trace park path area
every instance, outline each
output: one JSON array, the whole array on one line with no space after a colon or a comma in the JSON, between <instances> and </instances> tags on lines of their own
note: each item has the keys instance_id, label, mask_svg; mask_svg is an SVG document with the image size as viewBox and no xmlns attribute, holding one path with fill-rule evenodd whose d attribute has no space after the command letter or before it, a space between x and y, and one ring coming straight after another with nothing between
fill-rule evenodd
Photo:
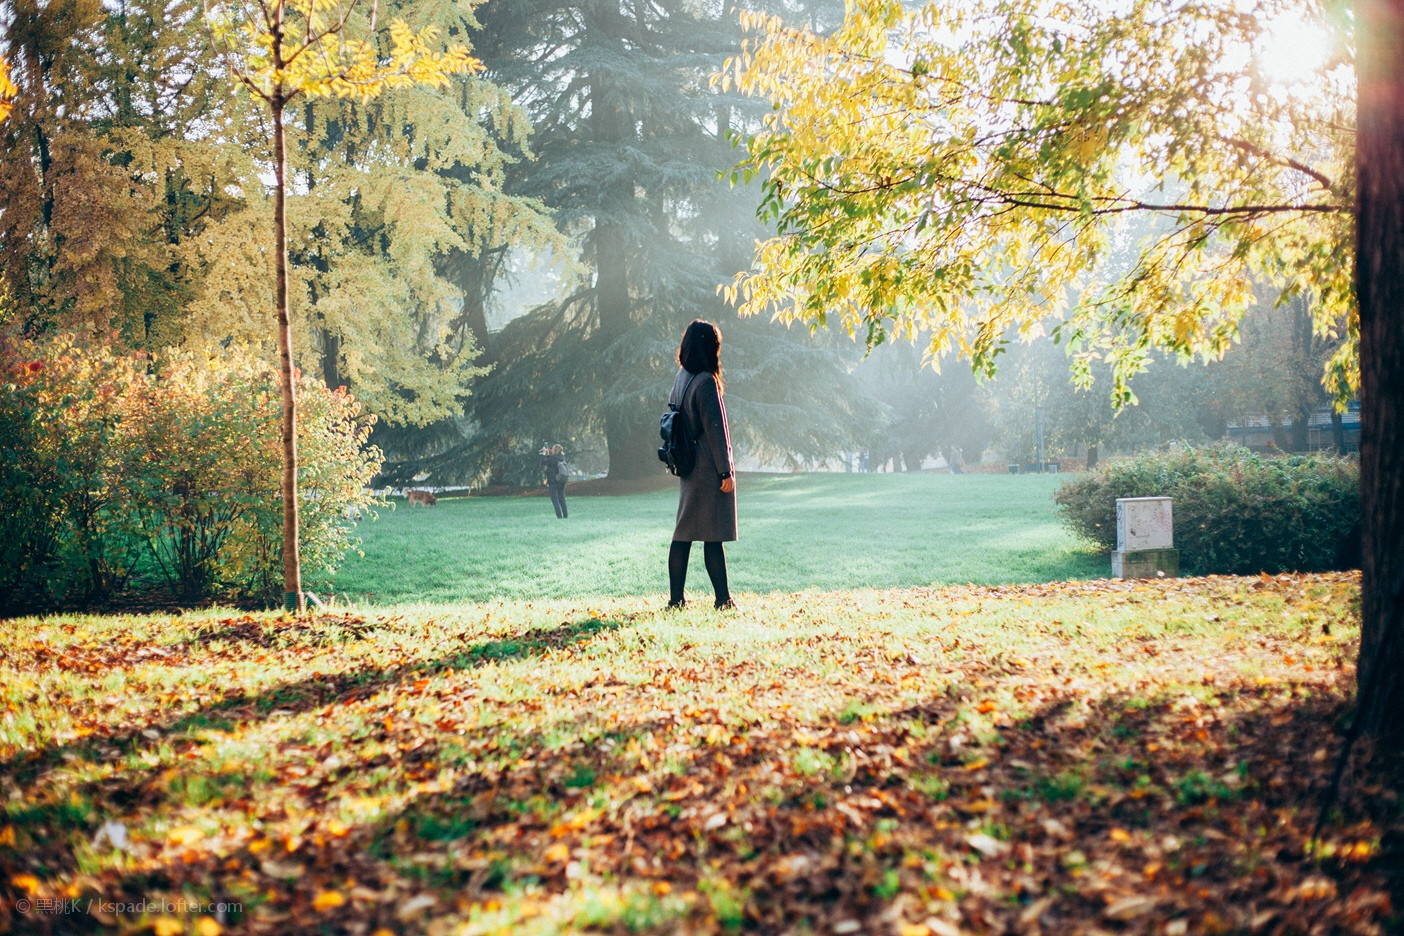
<instances>
[{"instance_id":1,"label":"park path area","mask_svg":"<svg viewBox=\"0 0 1404 936\"><path fill-rule=\"evenodd\" d=\"M18 619L0 637L0 932L76 932L143 923L153 932L516 933L598 932L1029 933L1385 932L1398 866L1382 848L1397 808L1382 787L1350 782L1317 842L1310 836L1350 702L1358 631L1358 576L1328 575L786 593L753 598L740 613L662 613L642 599L516 602L288 619L272 615Z\"/></svg>"}]
</instances>

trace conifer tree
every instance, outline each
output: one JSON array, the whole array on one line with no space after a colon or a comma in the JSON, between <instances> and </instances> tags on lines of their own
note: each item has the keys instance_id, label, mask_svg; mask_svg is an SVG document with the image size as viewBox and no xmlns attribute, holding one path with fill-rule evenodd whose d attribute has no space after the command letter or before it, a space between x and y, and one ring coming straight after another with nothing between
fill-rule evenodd
<instances>
[{"instance_id":1,"label":"conifer tree","mask_svg":"<svg viewBox=\"0 0 1404 936\"><path fill-rule=\"evenodd\" d=\"M841 449L861 415L843 401L818 407L814 396L838 397L848 378L837 353L765 323L739 321L717 298L716 287L745 265L755 235L755 192L718 179L736 159L729 138L755 104L711 90L708 76L740 42L734 11L667 0L621 6L594 0L489 0L479 12L485 30L475 43L492 77L513 91L534 120L536 161L519 167L513 190L553 207L563 232L578 238L581 277L562 299L510 323L488 346L494 373L477 385L472 413L475 431L464 444L431 462L443 470L465 471L484 464L500 476L525 481L533 467L530 455L545 438L599 442L612 479L627 480L656 474L657 416L676 365L674 356L683 326L696 316L719 320L725 336L729 411L744 448L752 454L809 460Z\"/></svg>"}]
</instances>

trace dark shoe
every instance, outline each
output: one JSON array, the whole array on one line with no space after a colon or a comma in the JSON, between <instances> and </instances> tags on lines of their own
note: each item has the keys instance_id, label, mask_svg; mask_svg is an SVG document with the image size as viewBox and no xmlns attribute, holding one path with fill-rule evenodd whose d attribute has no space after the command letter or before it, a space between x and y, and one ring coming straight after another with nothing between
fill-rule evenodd
<instances>
[{"instance_id":1,"label":"dark shoe","mask_svg":"<svg viewBox=\"0 0 1404 936\"><path fill-rule=\"evenodd\" d=\"M714 608L718 610L737 610L737 606L732 598L728 598L723 601L717 602L714 604Z\"/></svg>"},{"instance_id":2,"label":"dark shoe","mask_svg":"<svg viewBox=\"0 0 1404 936\"><path fill-rule=\"evenodd\" d=\"M671 601L666 605L665 610L681 610L686 608L686 600L680 600L678 601Z\"/></svg>"}]
</instances>

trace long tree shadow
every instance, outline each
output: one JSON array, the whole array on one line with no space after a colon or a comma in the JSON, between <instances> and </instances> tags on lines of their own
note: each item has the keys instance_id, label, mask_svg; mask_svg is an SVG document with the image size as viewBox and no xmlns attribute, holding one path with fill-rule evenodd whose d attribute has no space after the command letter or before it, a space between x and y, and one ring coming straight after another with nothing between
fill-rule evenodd
<instances>
[{"instance_id":1,"label":"long tree shadow","mask_svg":"<svg viewBox=\"0 0 1404 936\"><path fill-rule=\"evenodd\" d=\"M408 680L429 678L449 670L468 670L490 663L500 663L583 642L629 625L632 617L602 618L592 616L503 638L464 643L463 649L434 658L390 667L369 666L282 682L257 691L240 690L223 696L219 701L163 721L159 720L117 735L91 736L80 741L52 744L0 761L0 777L11 776L22 787L32 783L39 774L64 762L84 761L95 763L112 759L111 751L127 752L150 744L153 737L176 738L194 729L237 730L277 713L294 716L323 706L352 702L372 696L386 687ZM240 621L221 632L198 633L190 642L195 646L220 641L240 641L276 651L280 639L266 628ZM354 639L365 639L371 630L357 627Z\"/></svg>"}]
</instances>

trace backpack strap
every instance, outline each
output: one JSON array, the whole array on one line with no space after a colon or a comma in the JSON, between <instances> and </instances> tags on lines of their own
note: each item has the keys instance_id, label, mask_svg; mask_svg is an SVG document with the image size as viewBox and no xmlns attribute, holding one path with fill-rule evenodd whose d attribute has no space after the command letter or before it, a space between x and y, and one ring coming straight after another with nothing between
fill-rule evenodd
<instances>
[{"instance_id":1,"label":"backpack strap","mask_svg":"<svg viewBox=\"0 0 1404 936\"><path fill-rule=\"evenodd\" d=\"M669 407L676 411L680 411L687 392L691 384L699 374L691 373L689 378L679 396L678 402L676 405L670 402Z\"/></svg>"}]
</instances>

